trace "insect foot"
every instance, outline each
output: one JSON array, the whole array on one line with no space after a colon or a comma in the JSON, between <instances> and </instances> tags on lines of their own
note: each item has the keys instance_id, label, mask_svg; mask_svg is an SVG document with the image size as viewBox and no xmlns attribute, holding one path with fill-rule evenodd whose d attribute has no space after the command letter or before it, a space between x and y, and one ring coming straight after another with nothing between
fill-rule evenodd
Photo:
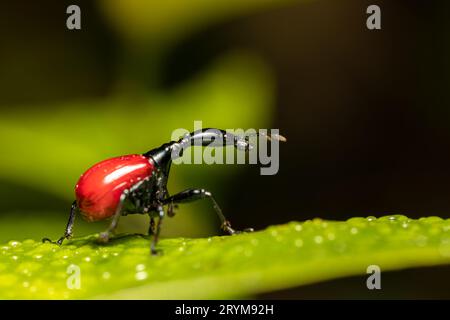
<instances>
[{"instance_id":1,"label":"insect foot","mask_svg":"<svg viewBox=\"0 0 450 320\"><path fill-rule=\"evenodd\" d=\"M97 241L100 243L105 243L109 242L111 235L111 233L109 232L101 232L98 237Z\"/></svg>"}]
</instances>

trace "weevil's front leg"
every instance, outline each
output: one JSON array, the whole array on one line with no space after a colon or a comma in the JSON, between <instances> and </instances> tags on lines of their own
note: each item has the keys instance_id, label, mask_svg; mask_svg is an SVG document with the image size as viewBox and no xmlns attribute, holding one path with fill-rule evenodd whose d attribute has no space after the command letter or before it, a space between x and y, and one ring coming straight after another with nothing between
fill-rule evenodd
<instances>
[{"instance_id":1,"label":"weevil's front leg","mask_svg":"<svg viewBox=\"0 0 450 320\"><path fill-rule=\"evenodd\" d=\"M157 223L155 232L154 232L152 241L151 246L151 253L152 255L156 255L158 253L156 249L157 241L158 243L161 227L162 221L165 215L164 210L162 206L158 206L157 210L159 215L158 221Z\"/></svg>"},{"instance_id":2,"label":"weevil's front leg","mask_svg":"<svg viewBox=\"0 0 450 320\"><path fill-rule=\"evenodd\" d=\"M68 222L63 236L61 237L56 241L52 241L52 240L48 238L44 238L43 237L42 242L48 242L56 244L61 245L65 239L68 239L72 237L73 231L73 227L77 209L78 211L78 207L75 199L72 204Z\"/></svg>"},{"instance_id":3,"label":"weevil's front leg","mask_svg":"<svg viewBox=\"0 0 450 320\"><path fill-rule=\"evenodd\" d=\"M173 203L177 203L190 202L206 198L210 199L217 214L221 222L221 229L231 235L232 234L240 233L242 231L237 231L232 228L230 223L223 214L221 209L217 202L213 196L212 193L204 189L188 189L165 199L163 203L166 205ZM242 230L245 232L249 232L253 231L252 227Z\"/></svg>"},{"instance_id":4,"label":"weevil's front leg","mask_svg":"<svg viewBox=\"0 0 450 320\"><path fill-rule=\"evenodd\" d=\"M119 219L122 213L123 204L125 201L129 193L129 189L125 189L122 193L120 197L119 203L114 214L111 222L109 226L105 231L100 233L99 236L98 241L103 243L107 243L113 234L113 233L117 227Z\"/></svg>"}]
</instances>

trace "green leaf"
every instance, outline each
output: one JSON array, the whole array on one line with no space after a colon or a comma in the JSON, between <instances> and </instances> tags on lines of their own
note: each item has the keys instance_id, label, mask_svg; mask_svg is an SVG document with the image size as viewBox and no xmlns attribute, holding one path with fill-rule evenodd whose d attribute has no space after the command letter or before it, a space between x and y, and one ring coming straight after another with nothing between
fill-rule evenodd
<instances>
[{"instance_id":1,"label":"green leaf","mask_svg":"<svg viewBox=\"0 0 450 320\"><path fill-rule=\"evenodd\" d=\"M204 239L163 239L159 244L162 254L156 257L149 254L149 237L135 235L120 236L106 245L96 244L95 235L71 241L61 247L28 240L22 242L12 241L0 247L0 298L144 298L148 299L213 298L225 298L246 297L259 293L302 285L335 278L366 273L368 265L378 265L382 271L450 263L450 219L431 217L414 220L399 215L381 218L353 218L345 222L327 221L317 219L270 227L262 231L231 236L221 236ZM80 269L80 289L69 289L66 284L75 275L66 273L70 265L74 265Z\"/></svg>"}]
</instances>

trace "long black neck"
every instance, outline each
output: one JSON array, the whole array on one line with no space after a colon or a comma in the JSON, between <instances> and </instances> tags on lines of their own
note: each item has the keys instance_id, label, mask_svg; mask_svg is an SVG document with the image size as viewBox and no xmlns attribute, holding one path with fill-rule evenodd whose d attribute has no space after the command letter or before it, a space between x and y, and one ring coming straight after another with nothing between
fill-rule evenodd
<instances>
[{"instance_id":1,"label":"long black neck","mask_svg":"<svg viewBox=\"0 0 450 320\"><path fill-rule=\"evenodd\" d=\"M191 146L208 146L217 147L221 146L234 145L237 149L248 150L249 146L247 139L235 135L224 130L211 128L207 128L187 134L177 141L173 141L166 143L159 147L151 150L145 153L144 156L151 158L156 165L162 170L168 173L172 160L173 160L182 156L185 149Z\"/></svg>"}]
</instances>

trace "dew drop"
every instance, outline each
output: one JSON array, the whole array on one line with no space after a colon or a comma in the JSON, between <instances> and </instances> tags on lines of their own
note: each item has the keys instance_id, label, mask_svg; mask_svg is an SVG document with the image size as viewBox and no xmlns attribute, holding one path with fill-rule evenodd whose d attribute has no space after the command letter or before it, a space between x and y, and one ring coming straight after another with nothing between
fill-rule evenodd
<instances>
[{"instance_id":1,"label":"dew drop","mask_svg":"<svg viewBox=\"0 0 450 320\"><path fill-rule=\"evenodd\" d=\"M299 232L303 229L302 225L298 224L295 226L295 231Z\"/></svg>"},{"instance_id":2,"label":"dew drop","mask_svg":"<svg viewBox=\"0 0 450 320\"><path fill-rule=\"evenodd\" d=\"M145 270L146 266L143 264L139 264L137 265L136 266L136 271L141 271Z\"/></svg>"},{"instance_id":3,"label":"dew drop","mask_svg":"<svg viewBox=\"0 0 450 320\"><path fill-rule=\"evenodd\" d=\"M376 221L376 217L372 216L369 216L365 219L370 222L375 221Z\"/></svg>"},{"instance_id":4,"label":"dew drop","mask_svg":"<svg viewBox=\"0 0 450 320\"><path fill-rule=\"evenodd\" d=\"M88 256L87 258L86 256L83 260L87 262L90 262L91 260L92 259Z\"/></svg>"},{"instance_id":5,"label":"dew drop","mask_svg":"<svg viewBox=\"0 0 450 320\"><path fill-rule=\"evenodd\" d=\"M303 240L301 239L296 239L295 242L295 246L298 247L302 247L303 245Z\"/></svg>"},{"instance_id":6,"label":"dew drop","mask_svg":"<svg viewBox=\"0 0 450 320\"><path fill-rule=\"evenodd\" d=\"M111 275L109 272L103 272L102 277L102 278L106 280L110 279Z\"/></svg>"},{"instance_id":7,"label":"dew drop","mask_svg":"<svg viewBox=\"0 0 450 320\"><path fill-rule=\"evenodd\" d=\"M351 234L357 234L358 233L358 229L356 227L352 227L350 231Z\"/></svg>"},{"instance_id":8,"label":"dew drop","mask_svg":"<svg viewBox=\"0 0 450 320\"><path fill-rule=\"evenodd\" d=\"M314 237L314 242L318 244L322 243L323 241L323 237L319 235Z\"/></svg>"},{"instance_id":9,"label":"dew drop","mask_svg":"<svg viewBox=\"0 0 450 320\"><path fill-rule=\"evenodd\" d=\"M444 238L441 242L441 243L439 247L439 253L444 257L450 257L450 238Z\"/></svg>"},{"instance_id":10,"label":"dew drop","mask_svg":"<svg viewBox=\"0 0 450 320\"><path fill-rule=\"evenodd\" d=\"M142 271L135 273L135 279L139 281L145 280L148 276L147 272L143 271Z\"/></svg>"},{"instance_id":11,"label":"dew drop","mask_svg":"<svg viewBox=\"0 0 450 320\"><path fill-rule=\"evenodd\" d=\"M329 240L334 240L335 238L335 234L333 233L329 233L328 232L327 237Z\"/></svg>"},{"instance_id":12,"label":"dew drop","mask_svg":"<svg viewBox=\"0 0 450 320\"><path fill-rule=\"evenodd\" d=\"M16 247L20 245L21 243L18 241L13 240L8 243L11 247Z\"/></svg>"}]
</instances>

